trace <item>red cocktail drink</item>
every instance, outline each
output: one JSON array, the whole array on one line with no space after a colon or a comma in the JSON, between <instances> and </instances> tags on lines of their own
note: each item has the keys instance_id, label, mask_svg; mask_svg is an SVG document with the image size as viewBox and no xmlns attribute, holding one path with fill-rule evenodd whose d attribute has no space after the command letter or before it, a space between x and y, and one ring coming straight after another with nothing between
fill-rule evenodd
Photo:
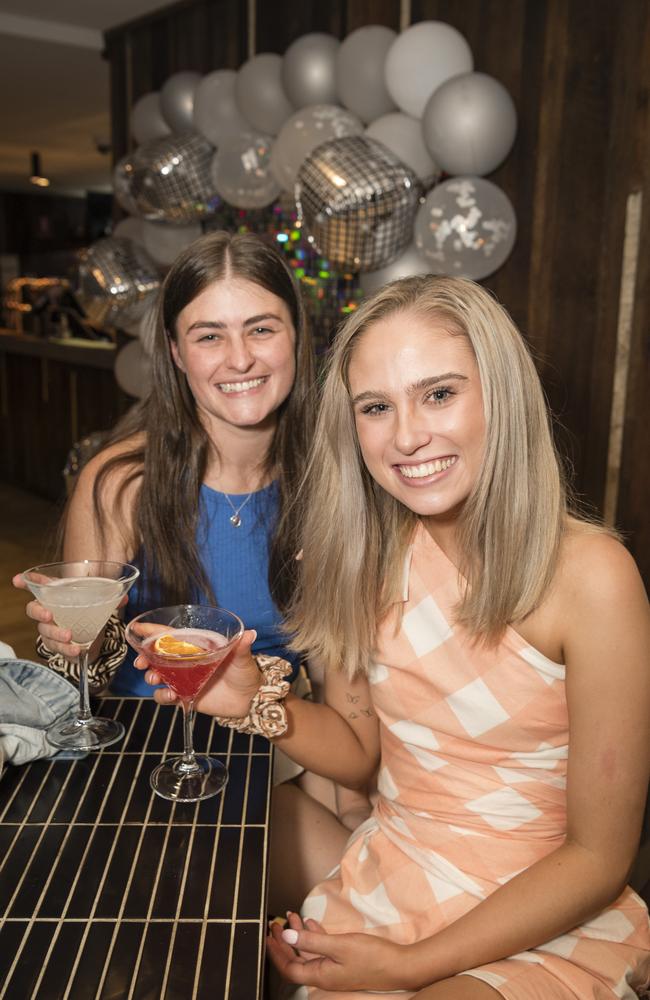
<instances>
[{"instance_id":1,"label":"red cocktail drink","mask_svg":"<svg viewBox=\"0 0 650 1000\"><path fill-rule=\"evenodd\" d=\"M153 636L143 644L142 651L162 679L182 701L193 701L228 653L228 640L224 636L205 630L185 628L167 632L162 636ZM165 639L171 639L172 643L167 643L168 650L176 648L179 652L159 651Z\"/></svg>"}]
</instances>

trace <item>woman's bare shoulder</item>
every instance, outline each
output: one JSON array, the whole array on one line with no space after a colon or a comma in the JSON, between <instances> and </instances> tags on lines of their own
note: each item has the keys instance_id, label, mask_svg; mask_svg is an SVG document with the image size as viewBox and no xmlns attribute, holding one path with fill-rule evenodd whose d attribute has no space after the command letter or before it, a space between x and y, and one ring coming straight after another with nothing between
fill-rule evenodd
<instances>
[{"instance_id":1,"label":"woman's bare shoulder","mask_svg":"<svg viewBox=\"0 0 650 1000\"><path fill-rule=\"evenodd\" d=\"M99 451L84 465L79 474L78 481L78 489L92 490L98 477L103 470L117 460L108 477L105 485L109 493L119 489L134 473L140 470L142 464L140 457L145 445L146 437L145 433L138 433L107 446Z\"/></svg>"},{"instance_id":2,"label":"woman's bare shoulder","mask_svg":"<svg viewBox=\"0 0 650 1000\"><path fill-rule=\"evenodd\" d=\"M557 578L557 592L566 607L571 607L575 612L593 610L606 606L621 607L631 600L642 605L647 600L642 580L633 556L615 534L596 525L574 519L569 519L560 547Z\"/></svg>"}]
</instances>

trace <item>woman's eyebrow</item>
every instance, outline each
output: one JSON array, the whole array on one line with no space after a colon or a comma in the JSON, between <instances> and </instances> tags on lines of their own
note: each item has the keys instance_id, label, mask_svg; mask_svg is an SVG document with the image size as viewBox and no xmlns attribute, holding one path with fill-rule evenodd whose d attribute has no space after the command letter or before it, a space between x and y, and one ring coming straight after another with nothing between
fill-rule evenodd
<instances>
[{"instance_id":1,"label":"woman's eyebrow","mask_svg":"<svg viewBox=\"0 0 650 1000\"><path fill-rule=\"evenodd\" d=\"M226 322L215 320L197 320L188 327L186 334L194 329L201 328L217 329L219 330L228 328ZM258 324L265 321L272 320L282 322L281 317L276 314L270 313L264 313L247 318L243 322L243 326L249 326Z\"/></svg>"},{"instance_id":2,"label":"woman's eyebrow","mask_svg":"<svg viewBox=\"0 0 650 1000\"><path fill-rule=\"evenodd\" d=\"M407 387L407 393L410 395L415 395L442 382L453 380L466 381L468 380L466 376L456 372L449 372L438 375L426 377L418 380ZM353 405L371 399L375 399L383 397L386 393L382 390L376 390L368 389L354 396L351 401Z\"/></svg>"}]
</instances>

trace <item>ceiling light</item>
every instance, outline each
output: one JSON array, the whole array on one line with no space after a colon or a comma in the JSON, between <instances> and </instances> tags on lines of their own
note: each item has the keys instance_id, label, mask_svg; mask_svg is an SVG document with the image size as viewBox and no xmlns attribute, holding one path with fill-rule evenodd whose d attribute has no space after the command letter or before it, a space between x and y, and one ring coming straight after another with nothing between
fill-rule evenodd
<instances>
[{"instance_id":1,"label":"ceiling light","mask_svg":"<svg viewBox=\"0 0 650 1000\"><path fill-rule=\"evenodd\" d=\"M41 168L40 155L37 151L31 154L31 175L29 179L32 184L42 187L46 187L50 185L50 180L42 174Z\"/></svg>"}]
</instances>

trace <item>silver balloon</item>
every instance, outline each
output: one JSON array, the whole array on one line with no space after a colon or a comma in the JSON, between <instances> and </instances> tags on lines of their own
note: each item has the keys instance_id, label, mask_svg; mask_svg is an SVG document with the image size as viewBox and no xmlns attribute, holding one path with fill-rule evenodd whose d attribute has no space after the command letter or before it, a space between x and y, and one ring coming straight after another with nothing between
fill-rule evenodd
<instances>
[{"instance_id":1,"label":"silver balloon","mask_svg":"<svg viewBox=\"0 0 650 1000\"><path fill-rule=\"evenodd\" d=\"M152 222L144 221L143 224L145 248L154 262L163 267L169 267L184 249L201 236L202 230L200 224L193 224L186 226L170 225L163 222Z\"/></svg>"},{"instance_id":2,"label":"silver balloon","mask_svg":"<svg viewBox=\"0 0 650 1000\"><path fill-rule=\"evenodd\" d=\"M154 140L139 147L130 159L128 197L135 206L135 213L151 221L162 221L180 225L196 222L208 217L214 213L219 203L210 174L210 167L214 151L212 145L198 133L187 133L181 136L171 136L166 139ZM125 202L116 188L117 199L126 207Z\"/></svg>"},{"instance_id":3,"label":"silver balloon","mask_svg":"<svg viewBox=\"0 0 650 1000\"><path fill-rule=\"evenodd\" d=\"M492 172L507 156L514 141L517 123L515 106L507 90L499 81L488 75L476 72L459 75L449 80L437 89L426 104L422 121L422 134L429 151L446 173L479 176Z\"/></svg>"},{"instance_id":4,"label":"silver balloon","mask_svg":"<svg viewBox=\"0 0 650 1000\"><path fill-rule=\"evenodd\" d=\"M138 144L152 139L165 137L170 134L170 129L162 114L160 93L156 91L143 95L132 107L130 117L130 126L131 134Z\"/></svg>"},{"instance_id":5,"label":"silver balloon","mask_svg":"<svg viewBox=\"0 0 650 1000\"><path fill-rule=\"evenodd\" d=\"M183 133L193 128L193 113L194 95L202 76L194 72L187 71L174 74L167 79L160 92L160 99L162 114L173 133Z\"/></svg>"},{"instance_id":6,"label":"silver balloon","mask_svg":"<svg viewBox=\"0 0 650 1000\"><path fill-rule=\"evenodd\" d=\"M238 110L235 94L236 71L224 69L215 71L204 76L198 85L194 96L193 119L195 128L215 146L219 146L225 137L246 131L249 127L247 122Z\"/></svg>"},{"instance_id":7,"label":"silver balloon","mask_svg":"<svg viewBox=\"0 0 650 1000\"><path fill-rule=\"evenodd\" d=\"M382 287L389 282L400 278L430 273L430 265L418 250L414 244L410 244L400 256L384 267L376 271L361 274L359 281L360 286L364 294L370 294Z\"/></svg>"},{"instance_id":8,"label":"silver balloon","mask_svg":"<svg viewBox=\"0 0 650 1000\"><path fill-rule=\"evenodd\" d=\"M366 130L366 135L384 144L414 171L426 190L439 178L441 172L424 143L420 121L402 112L391 112L374 121Z\"/></svg>"},{"instance_id":9,"label":"silver balloon","mask_svg":"<svg viewBox=\"0 0 650 1000\"><path fill-rule=\"evenodd\" d=\"M385 265L398 256L411 240L413 223L421 191L420 185L414 173L383 145L365 136L352 136L328 141L317 148L301 167L296 185L296 196L299 213L306 227L309 238L332 263L344 265L352 270L373 271Z\"/></svg>"},{"instance_id":10,"label":"silver balloon","mask_svg":"<svg viewBox=\"0 0 650 1000\"><path fill-rule=\"evenodd\" d=\"M388 91L399 108L414 117L421 118L426 104L432 93L444 82L457 74L469 72L473 69L473 57L467 41L455 28L445 22L435 21L423 21L411 26L397 36L387 54L385 66L385 78Z\"/></svg>"},{"instance_id":11,"label":"silver balloon","mask_svg":"<svg viewBox=\"0 0 650 1000\"><path fill-rule=\"evenodd\" d=\"M337 105L316 104L296 111L284 124L273 145L271 156L271 170L281 189L289 191L293 190L300 166L311 152L320 144L331 139L351 135L362 134L363 126L360 120L349 112Z\"/></svg>"},{"instance_id":12,"label":"silver balloon","mask_svg":"<svg viewBox=\"0 0 650 1000\"><path fill-rule=\"evenodd\" d=\"M415 224L415 243L419 251L430 263L431 270L436 273L467 277L478 280L496 271L510 254L516 237L516 219L513 207L504 192L494 184L482 178L472 177L457 177L443 182L431 190L417 213Z\"/></svg>"},{"instance_id":13,"label":"silver balloon","mask_svg":"<svg viewBox=\"0 0 650 1000\"><path fill-rule=\"evenodd\" d=\"M236 102L240 112L254 129L267 134L276 135L294 109L288 99L283 87L281 78L282 68L282 56L271 53L262 53L253 57L241 66L237 74L235 85Z\"/></svg>"},{"instance_id":14,"label":"silver balloon","mask_svg":"<svg viewBox=\"0 0 650 1000\"><path fill-rule=\"evenodd\" d=\"M120 349L115 360L114 373L119 386L126 394L135 398L143 398L151 388L151 361L139 340L133 340Z\"/></svg>"},{"instance_id":15,"label":"silver balloon","mask_svg":"<svg viewBox=\"0 0 650 1000\"><path fill-rule=\"evenodd\" d=\"M355 30L343 40L338 51L337 62L337 87L340 102L367 124L395 109L395 105L386 87L384 69L385 60L389 49L397 36L394 30L379 25L368 25Z\"/></svg>"},{"instance_id":16,"label":"silver balloon","mask_svg":"<svg viewBox=\"0 0 650 1000\"><path fill-rule=\"evenodd\" d=\"M89 319L100 326L129 324L142 315L144 310L156 295L160 285L160 278L156 266L144 249L128 239L111 237L98 241L82 252L77 275L77 294Z\"/></svg>"},{"instance_id":17,"label":"silver balloon","mask_svg":"<svg viewBox=\"0 0 650 1000\"><path fill-rule=\"evenodd\" d=\"M242 209L259 208L264 207L276 200L280 193L280 189L270 169L272 137L264 134L248 132L226 138L213 158L211 170L213 185L217 193L228 203Z\"/></svg>"},{"instance_id":18,"label":"silver balloon","mask_svg":"<svg viewBox=\"0 0 650 1000\"><path fill-rule=\"evenodd\" d=\"M282 82L286 95L295 108L301 108L313 104L333 104L338 101L337 80L337 59L340 43L334 36L318 32L302 36L292 43L285 52L282 67Z\"/></svg>"}]
</instances>

